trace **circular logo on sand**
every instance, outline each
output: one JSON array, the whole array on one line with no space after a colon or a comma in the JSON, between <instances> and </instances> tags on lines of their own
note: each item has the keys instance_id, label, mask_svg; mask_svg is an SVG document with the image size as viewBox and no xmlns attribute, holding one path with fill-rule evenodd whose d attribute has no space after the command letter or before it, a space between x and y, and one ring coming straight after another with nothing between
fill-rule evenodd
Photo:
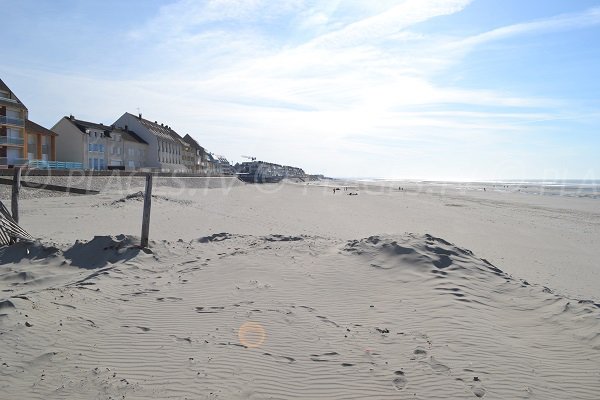
<instances>
[{"instance_id":1,"label":"circular logo on sand","mask_svg":"<svg viewBox=\"0 0 600 400\"><path fill-rule=\"evenodd\" d=\"M249 348L257 348L261 346L264 342L266 338L266 332L263 326L256 322L246 322L239 328L238 333L238 337L241 344Z\"/></svg>"}]
</instances>

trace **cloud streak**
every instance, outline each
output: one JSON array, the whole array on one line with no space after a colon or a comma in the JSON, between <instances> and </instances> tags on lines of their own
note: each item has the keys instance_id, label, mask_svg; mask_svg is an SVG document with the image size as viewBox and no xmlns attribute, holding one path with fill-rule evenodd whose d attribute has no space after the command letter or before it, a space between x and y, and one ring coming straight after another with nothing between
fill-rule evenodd
<instances>
[{"instance_id":1,"label":"cloud streak","mask_svg":"<svg viewBox=\"0 0 600 400\"><path fill-rule=\"evenodd\" d=\"M136 79L127 81L55 74L45 77L54 84L38 82L49 93L66 88L73 93L86 93L83 101L66 101L60 114L71 113L109 122L124 111L134 112L138 105L149 118L164 121L182 133L190 133L212 150L232 157L251 152L264 159L307 166L310 171L359 176L362 170L355 156L362 152L372 171L367 175L377 175L375 157L407 167L397 156L400 152L410 160L446 152L468 154L467 148L486 151L526 137L538 137L537 126L551 121L568 120L578 113L562 100L524 91L493 90L484 84L467 86L441 77L452 67L461 66L467 54L493 41L509 41L529 35L594 27L600 23L600 8L491 29L472 36L457 38L455 33L420 28L420 24L440 18L451 18L469 7L471 0L383 0L377 3L303 0L211 0L203 1L181 0L161 8L154 17L124 35L124 42L145 64L143 69L136 66ZM597 121L599 116L589 113L587 120Z\"/></svg>"}]
</instances>

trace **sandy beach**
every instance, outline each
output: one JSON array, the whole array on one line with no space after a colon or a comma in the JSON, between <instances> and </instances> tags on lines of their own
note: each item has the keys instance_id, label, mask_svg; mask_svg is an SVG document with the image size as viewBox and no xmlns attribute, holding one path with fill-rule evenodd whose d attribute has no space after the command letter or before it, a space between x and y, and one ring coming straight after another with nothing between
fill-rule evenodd
<instances>
[{"instance_id":1,"label":"sandy beach","mask_svg":"<svg viewBox=\"0 0 600 400\"><path fill-rule=\"evenodd\" d=\"M208 177L155 185L149 249L138 249L142 210L141 181L107 187L99 195L28 198L21 201L20 225L40 241L33 244L21 243L0 250L0 390L4 399L94 398L253 399L473 398L500 399L596 399L600 390L600 277L597 261L600 238L600 211L597 199L505 192L426 187L340 182L287 182L276 185L251 185L224 178L207 185Z\"/></svg>"}]
</instances>

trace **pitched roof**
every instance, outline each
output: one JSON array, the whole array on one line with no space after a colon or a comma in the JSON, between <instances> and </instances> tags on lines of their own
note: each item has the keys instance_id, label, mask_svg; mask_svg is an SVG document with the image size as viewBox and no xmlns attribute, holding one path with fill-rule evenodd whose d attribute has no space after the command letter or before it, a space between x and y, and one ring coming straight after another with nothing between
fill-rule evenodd
<instances>
[{"instance_id":1,"label":"pitched roof","mask_svg":"<svg viewBox=\"0 0 600 400\"><path fill-rule=\"evenodd\" d=\"M124 140L141 143L142 144L147 144L147 142L145 141L135 133L135 132L128 129L127 130L119 128L116 128L112 131L119 132Z\"/></svg>"},{"instance_id":2,"label":"pitched roof","mask_svg":"<svg viewBox=\"0 0 600 400\"><path fill-rule=\"evenodd\" d=\"M193 138L188 134L186 134L183 138L183 140L193 147L197 149L204 150L204 148Z\"/></svg>"},{"instance_id":3,"label":"pitched roof","mask_svg":"<svg viewBox=\"0 0 600 400\"><path fill-rule=\"evenodd\" d=\"M133 116L140 121L142 125L146 128L153 134L159 138L179 143L183 145L188 145L176 131L166 125L162 124L158 124L156 121L152 122L146 119L142 118L138 116ZM129 113L127 114L134 115Z\"/></svg>"},{"instance_id":4,"label":"pitched roof","mask_svg":"<svg viewBox=\"0 0 600 400\"><path fill-rule=\"evenodd\" d=\"M57 133L54 132L28 119L25 122L25 129L28 134L31 133L53 136L57 136Z\"/></svg>"},{"instance_id":5,"label":"pitched roof","mask_svg":"<svg viewBox=\"0 0 600 400\"><path fill-rule=\"evenodd\" d=\"M90 129L99 130L108 136L110 136L110 132L113 128L105 125L101 123L95 123L87 121L77 119L69 117L64 117L70 121L83 133L88 133L87 130Z\"/></svg>"},{"instance_id":6,"label":"pitched roof","mask_svg":"<svg viewBox=\"0 0 600 400\"><path fill-rule=\"evenodd\" d=\"M82 133L87 133L86 130L91 129L102 130L104 135L110 137L111 132L115 132L120 134L124 140L147 144L147 143L134 132L128 129L117 128L112 126L108 126L101 123L96 123L75 119L76 118L64 117L69 121L73 123Z\"/></svg>"},{"instance_id":7,"label":"pitched roof","mask_svg":"<svg viewBox=\"0 0 600 400\"><path fill-rule=\"evenodd\" d=\"M0 90L7 91L9 92L11 97L10 99L0 98L0 104L4 104L14 106L15 104L25 109L27 109L27 107L21 102L10 88L0 79Z\"/></svg>"}]
</instances>

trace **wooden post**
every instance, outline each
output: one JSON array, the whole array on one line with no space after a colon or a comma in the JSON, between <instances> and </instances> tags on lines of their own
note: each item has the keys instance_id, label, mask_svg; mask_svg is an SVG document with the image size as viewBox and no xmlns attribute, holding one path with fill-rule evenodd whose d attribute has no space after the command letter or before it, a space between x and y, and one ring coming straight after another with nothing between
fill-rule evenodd
<instances>
[{"instance_id":1,"label":"wooden post","mask_svg":"<svg viewBox=\"0 0 600 400\"><path fill-rule=\"evenodd\" d=\"M11 209L13 218L18 225L19 219L19 215L18 204L20 187L21 175L21 168L15 166L14 172L12 188Z\"/></svg>"},{"instance_id":2,"label":"wooden post","mask_svg":"<svg viewBox=\"0 0 600 400\"><path fill-rule=\"evenodd\" d=\"M143 212L142 228L141 241L141 247L145 248L148 247L148 240L150 224L151 207L152 191L152 174L148 173L146 176L146 181L144 201Z\"/></svg>"}]
</instances>

